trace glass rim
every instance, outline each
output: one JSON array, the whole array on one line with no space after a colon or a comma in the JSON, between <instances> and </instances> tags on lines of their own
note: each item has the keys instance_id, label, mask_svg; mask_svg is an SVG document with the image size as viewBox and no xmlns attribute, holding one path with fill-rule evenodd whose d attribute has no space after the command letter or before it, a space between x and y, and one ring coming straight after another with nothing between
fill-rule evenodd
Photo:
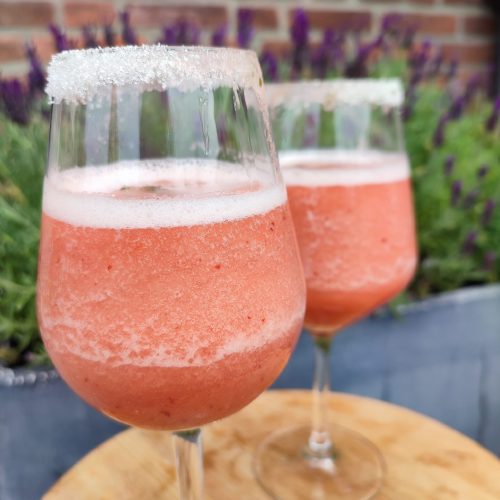
<instances>
[{"instance_id":1,"label":"glass rim","mask_svg":"<svg viewBox=\"0 0 500 500\"><path fill-rule=\"evenodd\" d=\"M163 91L170 87L185 91L191 91L200 88L211 90L218 87L247 88L254 88L260 91L263 86L262 74L257 55L253 50L237 48L194 46L173 46L156 44L150 45L112 47L70 50L59 53L52 57L47 69L47 85L45 90L51 104L65 102L80 104L85 104L105 89L113 87L125 87L136 88L140 91L157 90Z\"/></svg>"},{"instance_id":2,"label":"glass rim","mask_svg":"<svg viewBox=\"0 0 500 500\"><path fill-rule=\"evenodd\" d=\"M366 103L370 105L397 108L403 105L404 99L404 90L402 81L398 78L352 78L340 78L327 80L303 80L299 81L266 83L265 88L265 96L267 104L271 109L286 104L320 104L327 110L333 110L337 104L353 105Z\"/></svg>"}]
</instances>

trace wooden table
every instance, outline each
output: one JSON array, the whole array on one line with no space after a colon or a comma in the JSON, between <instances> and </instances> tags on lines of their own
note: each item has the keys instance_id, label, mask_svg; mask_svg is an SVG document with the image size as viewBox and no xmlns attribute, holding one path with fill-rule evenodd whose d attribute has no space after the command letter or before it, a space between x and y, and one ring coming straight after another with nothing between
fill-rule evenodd
<instances>
[{"instance_id":1,"label":"wooden table","mask_svg":"<svg viewBox=\"0 0 500 500\"><path fill-rule=\"evenodd\" d=\"M388 470L384 486L377 498L392 500L496 500L500 499L500 460L473 441L438 422L406 409L378 401L345 394L332 394L329 403L334 421L362 433L379 447L385 458ZM170 437L168 433L132 429L123 432L96 448L65 474L44 496L44 500L129 500L178 499ZM204 433L206 497L211 500L264 500L268 498L253 479L252 462L254 450L264 437L274 430L288 426L309 423L310 395L308 391L268 391L239 413L206 427Z\"/></svg>"}]
</instances>

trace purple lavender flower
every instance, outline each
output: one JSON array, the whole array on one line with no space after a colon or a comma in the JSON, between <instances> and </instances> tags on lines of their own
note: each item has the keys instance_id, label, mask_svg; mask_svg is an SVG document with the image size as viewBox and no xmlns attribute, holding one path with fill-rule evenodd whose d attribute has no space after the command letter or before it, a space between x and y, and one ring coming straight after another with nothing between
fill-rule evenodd
<instances>
[{"instance_id":1,"label":"purple lavender flower","mask_svg":"<svg viewBox=\"0 0 500 500\"><path fill-rule=\"evenodd\" d=\"M413 46L415 38L417 32L417 28L415 24L411 24L413 25L407 27L403 35L401 43L403 47L404 48L409 49Z\"/></svg>"},{"instance_id":2,"label":"purple lavender flower","mask_svg":"<svg viewBox=\"0 0 500 500\"><path fill-rule=\"evenodd\" d=\"M429 75L428 76L432 77L436 77L440 72L442 68L442 66L444 62L444 54L442 50L443 49L440 49L433 60L431 62L431 67L429 71Z\"/></svg>"},{"instance_id":3,"label":"purple lavender flower","mask_svg":"<svg viewBox=\"0 0 500 500\"><path fill-rule=\"evenodd\" d=\"M133 29L130 24L130 14L126 11L120 12L120 17L122 25L122 36L123 40L126 45L136 45L138 40L136 35Z\"/></svg>"},{"instance_id":4,"label":"purple lavender flower","mask_svg":"<svg viewBox=\"0 0 500 500\"><path fill-rule=\"evenodd\" d=\"M467 194L464 199L463 204L464 209L469 209L473 207L476 203L478 199L479 195L479 191L478 189L474 189L467 193Z\"/></svg>"},{"instance_id":5,"label":"purple lavender flower","mask_svg":"<svg viewBox=\"0 0 500 500\"><path fill-rule=\"evenodd\" d=\"M306 13L303 9L296 9L293 14L293 18L292 25L290 29L290 33L292 41L296 46L305 46L308 44L309 36L309 20Z\"/></svg>"},{"instance_id":6,"label":"purple lavender flower","mask_svg":"<svg viewBox=\"0 0 500 500\"><path fill-rule=\"evenodd\" d=\"M453 101L449 111L448 116L450 120L457 120L462 116L465 106L465 97L463 96L459 96Z\"/></svg>"},{"instance_id":7,"label":"purple lavender flower","mask_svg":"<svg viewBox=\"0 0 500 500\"><path fill-rule=\"evenodd\" d=\"M337 41L337 37L336 33L333 29L329 28L323 32L322 46L327 47L334 47Z\"/></svg>"},{"instance_id":8,"label":"purple lavender flower","mask_svg":"<svg viewBox=\"0 0 500 500\"><path fill-rule=\"evenodd\" d=\"M414 68L414 69L411 75L409 83L410 86L415 87L419 84L418 83L422 81L424 77L424 72L423 68Z\"/></svg>"},{"instance_id":9,"label":"purple lavender flower","mask_svg":"<svg viewBox=\"0 0 500 500\"><path fill-rule=\"evenodd\" d=\"M459 180L455 180L452 185L451 188L451 201L453 206L457 205L461 197L462 191L462 182Z\"/></svg>"},{"instance_id":10,"label":"purple lavender flower","mask_svg":"<svg viewBox=\"0 0 500 500\"><path fill-rule=\"evenodd\" d=\"M444 170L445 176L449 177L452 173L455 167L455 157L451 155L449 155L446 159L444 165Z\"/></svg>"},{"instance_id":11,"label":"purple lavender flower","mask_svg":"<svg viewBox=\"0 0 500 500\"><path fill-rule=\"evenodd\" d=\"M177 45L188 45L191 43L189 42L191 35L190 31L191 31L189 23L185 20L181 19L182 20L178 20L174 26L176 31L177 37Z\"/></svg>"},{"instance_id":12,"label":"purple lavender flower","mask_svg":"<svg viewBox=\"0 0 500 500\"><path fill-rule=\"evenodd\" d=\"M453 59L450 63L446 75L447 80L452 80L456 77L459 63L457 59Z\"/></svg>"},{"instance_id":13,"label":"purple lavender flower","mask_svg":"<svg viewBox=\"0 0 500 500\"><path fill-rule=\"evenodd\" d=\"M85 48L94 48L98 47L98 45L94 31L89 27L91 26L85 26L81 29L82 37Z\"/></svg>"},{"instance_id":14,"label":"purple lavender flower","mask_svg":"<svg viewBox=\"0 0 500 500\"><path fill-rule=\"evenodd\" d=\"M421 49L427 56L427 58L430 54L432 50L432 41L428 38L426 38L422 43Z\"/></svg>"},{"instance_id":15,"label":"purple lavender flower","mask_svg":"<svg viewBox=\"0 0 500 500\"><path fill-rule=\"evenodd\" d=\"M495 201L491 199L488 199L485 203L483 209L481 217L481 221L484 226L488 225L492 218L496 205Z\"/></svg>"},{"instance_id":16,"label":"purple lavender flower","mask_svg":"<svg viewBox=\"0 0 500 500\"><path fill-rule=\"evenodd\" d=\"M265 80L273 82L278 81L279 77L279 70L278 61L275 55L268 51L264 51L260 58L260 62L264 76Z\"/></svg>"},{"instance_id":17,"label":"purple lavender flower","mask_svg":"<svg viewBox=\"0 0 500 500\"><path fill-rule=\"evenodd\" d=\"M448 114L444 114L440 119L439 121L433 137L433 145L436 147L440 147L444 144L445 134L445 130L449 120Z\"/></svg>"},{"instance_id":18,"label":"purple lavender flower","mask_svg":"<svg viewBox=\"0 0 500 500\"><path fill-rule=\"evenodd\" d=\"M177 30L175 26L171 26L164 26L162 32L162 36L158 41L158 43L168 45L177 45Z\"/></svg>"},{"instance_id":19,"label":"purple lavender flower","mask_svg":"<svg viewBox=\"0 0 500 500\"><path fill-rule=\"evenodd\" d=\"M19 80L14 78L6 80L0 81L0 100L3 108L7 116L13 121L20 124L25 125L29 122L28 107L29 96Z\"/></svg>"},{"instance_id":20,"label":"purple lavender flower","mask_svg":"<svg viewBox=\"0 0 500 500\"><path fill-rule=\"evenodd\" d=\"M239 47L245 48L249 47L254 35L253 18L253 14L252 10L244 8L238 9L237 20L237 38Z\"/></svg>"},{"instance_id":21,"label":"purple lavender flower","mask_svg":"<svg viewBox=\"0 0 500 500\"><path fill-rule=\"evenodd\" d=\"M112 25L108 24L108 25L104 26L104 37L106 45L106 46L111 47L115 45L116 37Z\"/></svg>"},{"instance_id":22,"label":"purple lavender flower","mask_svg":"<svg viewBox=\"0 0 500 500\"><path fill-rule=\"evenodd\" d=\"M430 60L431 55L432 51L432 43L429 39L425 39L422 43L420 47L413 56L411 61L414 66L419 67L424 67Z\"/></svg>"},{"instance_id":23,"label":"purple lavender flower","mask_svg":"<svg viewBox=\"0 0 500 500\"><path fill-rule=\"evenodd\" d=\"M191 45L200 45L201 30L200 26L197 24L192 24L190 25L189 34L189 38L188 40Z\"/></svg>"},{"instance_id":24,"label":"purple lavender flower","mask_svg":"<svg viewBox=\"0 0 500 500\"><path fill-rule=\"evenodd\" d=\"M303 9L296 9L293 14L293 19L290 31L290 35L293 43L292 58L292 70L295 75L299 75L302 71L308 55L309 47L309 20L306 13Z\"/></svg>"},{"instance_id":25,"label":"purple lavender flower","mask_svg":"<svg viewBox=\"0 0 500 500\"><path fill-rule=\"evenodd\" d=\"M311 57L311 64L314 75L319 79L324 79L326 76L328 71L334 62L333 56L335 51L335 46L336 40L335 33L331 28L324 31L322 42L313 53Z\"/></svg>"},{"instance_id":26,"label":"purple lavender flower","mask_svg":"<svg viewBox=\"0 0 500 500\"><path fill-rule=\"evenodd\" d=\"M483 269L490 272L494 270L497 258L496 252L492 251L487 251L484 256L483 261Z\"/></svg>"},{"instance_id":27,"label":"purple lavender flower","mask_svg":"<svg viewBox=\"0 0 500 500\"><path fill-rule=\"evenodd\" d=\"M500 96L495 99L495 101L494 106L491 114L487 120L486 123L486 127L487 131L492 132L496 129L498 122L498 121L500 114Z\"/></svg>"},{"instance_id":28,"label":"purple lavender flower","mask_svg":"<svg viewBox=\"0 0 500 500\"><path fill-rule=\"evenodd\" d=\"M43 92L45 87L46 81L46 77L40 61L32 44L28 44L26 47L26 54L29 60L30 67L28 75L28 78L30 94L33 95L38 92Z\"/></svg>"},{"instance_id":29,"label":"purple lavender flower","mask_svg":"<svg viewBox=\"0 0 500 500\"><path fill-rule=\"evenodd\" d=\"M467 82L464 94L464 98L467 104L473 99L475 95L478 91L483 83L483 78L481 74L477 73L471 77Z\"/></svg>"},{"instance_id":30,"label":"purple lavender flower","mask_svg":"<svg viewBox=\"0 0 500 500\"><path fill-rule=\"evenodd\" d=\"M393 34L397 34L401 27L402 16L398 13L388 13L383 17L381 25L381 31L384 35L386 33Z\"/></svg>"},{"instance_id":31,"label":"purple lavender flower","mask_svg":"<svg viewBox=\"0 0 500 500\"><path fill-rule=\"evenodd\" d=\"M200 30L198 26L183 19L181 19L176 23L177 37L177 45L198 45L200 36Z\"/></svg>"},{"instance_id":32,"label":"purple lavender flower","mask_svg":"<svg viewBox=\"0 0 500 500\"><path fill-rule=\"evenodd\" d=\"M211 40L211 45L215 47L222 47L226 45L226 38L228 29L227 25L222 25L213 32Z\"/></svg>"},{"instance_id":33,"label":"purple lavender flower","mask_svg":"<svg viewBox=\"0 0 500 500\"><path fill-rule=\"evenodd\" d=\"M198 26L182 19L169 26L164 26L162 36L158 41L158 43L169 45L198 45L200 36L200 30Z\"/></svg>"},{"instance_id":34,"label":"purple lavender flower","mask_svg":"<svg viewBox=\"0 0 500 500\"><path fill-rule=\"evenodd\" d=\"M363 45L358 48L357 53L353 60L349 63L347 65L345 69L345 76L349 78L362 78L367 76L368 74L367 62L373 50L376 48L377 40Z\"/></svg>"},{"instance_id":35,"label":"purple lavender flower","mask_svg":"<svg viewBox=\"0 0 500 500\"><path fill-rule=\"evenodd\" d=\"M326 77L329 65L328 49L321 44L313 53L311 57L311 66L314 74L316 78L321 79L325 79Z\"/></svg>"},{"instance_id":36,"label":"purple lavender flower","mask_svg":"<svg viewBox=\"0 0 500 500\"><path fill-rule=\"evenodd\" d=\"M72 48L72 45L68 39L65 33L55 24L49 24L49 30L53 36L55 48L56 48L57 52L61 52Z\"/></svg>"},{"instance_id":37,"label":"purple lavender flower","mask_svg":"<svg viewBox=\"0 0 500 500\"><path fill-rule=\"evenodd\" d=\"M322 79L326 78L328 71L337 69L344 62L344 36L341 32L337 32L332 29L326 29L323 34L323 39L320 45L313 52L311 56L311 67L316 78Z\"/></svg>"},{"instance_id":38,"label":"purple lavender flower","mask_svg":"<svg viewBox=\"0 0 500 500\"><path fill-rule=\"evenodd\" d=\"M485 164L484 164L480 166L477 172L477 177L480 179L484 178L488 173L490 169L489 165Z\"/></svg>"},{"instance_id":39,"label":"purple lavender flower","mask_svg":"<svg viewBox=\"0 0 500 500\"><path fill-rule=\"evenodd\" d=\"M470 254L474 251L476 247L477 237L478 236L476 231L475 230L471 230L467 235L463 243L462 247L462 251L465 255L469 255Z\"/></svg>"}]
</instances>

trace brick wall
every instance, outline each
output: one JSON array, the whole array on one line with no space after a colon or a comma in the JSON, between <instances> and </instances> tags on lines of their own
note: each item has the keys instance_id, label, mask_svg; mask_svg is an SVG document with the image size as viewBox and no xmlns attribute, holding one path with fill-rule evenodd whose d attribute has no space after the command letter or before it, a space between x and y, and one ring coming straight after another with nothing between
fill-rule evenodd
<instances>
[{"instance_id":1,"label":"brick wall","mask_svg":"<svg viewBox=\"0 0 500 500\"><path fill-rule=\"evenodd\" d=\"M25 40L33 40L43 60L48 60L53 49L52 40L45 29L49 23L54 22L66 27L68 34L77 37L81 25L100 25L117 21L117 13L125 9L129 11L132 23L144 41L157 41L162 25L183 18L197 22L204 28L202 41L207 42L210 32L217 27L226 23L230 26L229 37L234 39L237 10L241 7L254 9L254 22L257 32L253 46L258 50L264 46L277 51L282 50L287 37L291 11L298 3L285 0L275 1L253 0L213 0L209 2L200 0L142 0L91 1L87 0L0 0L0 69L3 75L19 74L25 71L26 66L23 60ZM400 12L420 25L420 34L440 43L448 56L459 58L468 73L491 62L493 53L492 40L494 28L493 17L478 0L306 0L299 4L309 13L313 41L321 36L321 30L329 26L338 27L354 21L356 26L367 35L374 34L383 15L389 12Z\"/></svg>"}]
</instances>

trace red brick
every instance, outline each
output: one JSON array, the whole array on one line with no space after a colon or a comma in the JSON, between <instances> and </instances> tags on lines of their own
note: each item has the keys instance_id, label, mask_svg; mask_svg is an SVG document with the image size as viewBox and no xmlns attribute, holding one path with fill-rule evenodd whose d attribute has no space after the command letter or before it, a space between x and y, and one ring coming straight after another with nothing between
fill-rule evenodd
<instances>
[{"instance_id":1,"label":"red brick","mask_svg":"<svg viewBox=\"0 0 500 500\"><path fill-rule=\"evenodd\" d=\"M226 38L225 46L229 48L239 48L239 45L237 39L232 38L228 38L227 40Z\"/></svg>"},{"instance_id":2,"label":"red brick","mask_svg":"<svg viewBox=\"0 0 500 500\"><path fill-rule=\"evenodd\" d=\"M363 0L364 2L373 3L382 3L401 4L400 0ZM410 3L419 5L426 4L424 5L434 4L436 0L409 0Z\"/></svg>"},{"instance_id":3,"label":"red brick","mask_svg":"<svg viewBox=\"0 0 500 500\"><path fill-rule=\"evenodd\" d=\"M371 29L372 21L372 16L370 12L366 11L348 11L326 10L307 10L306 12L308 16L311 28L324 29L330 28L339 29L348 29L358 31L363 31ZM291 24L293 17L293 9L289 13L289 20Z\"/></svg>"},{"instance_id":4,"label":"red brick","mask_svg":"<svg viewBox=\"0 0 500 500\"><path fill-rule=\"evenodd\" d=\"M292 45L290 41L280 40L273 40L271 41L266 41L262 43L261 52L266 51L270 52L278 58L282 58L287 57L290 53Z\"/></svg>"},{"instance_id":5,"label":"red brick","mask_svg":"<svg viewBox=\"0 0 500 500\"><path fill-rule=\"evenodd\" d=\"M50 3L40 2L0 2L0 26L12 27L13 26L45 26L53 21L54 17L54 11L53 7Z\"/></svg>"},{"instance_id":6,"label":"red brick","mask_svg":"<svg viewBox=\"0 0 500 500\"><path fill-rule=\"evenodd\" d=\"M145 45L153 43L156 43L156 39L152 40L145 37L139 34L136 34L137 42L138 45ZM120 33L117 32L116 35L115 46L121 46L126 45ZM104 45L104 40L103 43Z\"/></svg>"},{"instance_id":7,"label":"red brick","mask_svg":"<svg viewBox=\"0 0 500 500\"><path fill-rule=\"evenodd\" d=\"M35 36L31 39L36 50L36 52L41 61L45 63L49 61L53 53L55 53L55 45L52 36L48 35L41 35Z\"/></svg>"},{"instance_id":8,"label":"red brick","mask_svg":"<svg viewBox=\"0 0 500 500\"><path fill-rule=\"evenodd\" d=\"M466 33L468 34L489 36L495 34L495 20L493 16L481 15L479 16L469 16L465 18L464 23L464 28Z\"/></svg>"},{"instance_id":9,"label":"red brick","mask_svg":"<svg viewBox=\"0 0 500 500\"><path fill-rule=\"evenodd\" d=\"M110 24L114 21L116 14L114 7L111 3L95 2L71 1L64 4L64 14L65 26L70 27L80 27L86 25L101 25Z\"/></svg>"},{"instance_id":10,"label":"red brick","mask_svg":"<svg viewBox=\"0 0 500 500\"><path fill-rule=\"evenodd\" d=\"M445 56L448 58L456 58L461 63L487 63L492 62L494 52L492 44L486 44L443 44L442 48Z\"/></svg>"},{"instance_id":11,"label":"red brick","mask_svg":"<svg viewBox=\"0 0 500 500\"><path fill-rule=\"evenodd\" d=\"M253 24L256 28L271 29L278 27L278 20L276 10L272 8L248 8L252 12L253 20Z\"/></svg>"},{"instance_id":12,"label":"red brick","mask_svg":"<svg viewBox=\"0 0 500 500\"><path fill-rule=\"evenodd\" d=\"M419 33L423 34L440 35L448 35L453 34L456 32L458 25L458 21L456 17L452 15L437 15L415 14L403 14L403 18L406 23L415 25L417 28Z\"/></svg>"},{"instance_id":13,"label":"red brick","mask_svg":"<svg viewBox=\"0 0 500 500\"><path fill-rule=\"evenodd\" d=\"M268 51L275 55L276 57L281 58L285 58L291 54L292 44L289 40L269 40L263 42L261 46L261 53L264 51ZM311 42L309 46L310 51L314 51L321 45L317 42Z\"/></svg>"},{"instance_id":14,"label":"red brick","mask_svg":"<svg viewBox=\"0 0 500 500\"><path fill-rule=\"evenodd\" d=\"M23 38L19 37L11 36L0 36L0 63L9 62L20 60L25 57L25 44Z\"/></svg>"},{"instance_id":15,"label":"red brick","mask_svg":"<svg viewBox=\"0 0 500 500\"><path fill-rule=\"evenodd\" d=\"M481 5L483 4L483 0L444 0L445 5L446 4L455 5L465 5L469 6L474 5Z\"/></svg>"},{"instance_id":16,"label":"red brick","mask_svg":"<svg viewBox=\"0 0 500 500\"><path fill-rule=\"evenodd\" d=\"M203 26L216 27L226 24L228 20L226 7L195 5L127 5L127 10L130 14L130 19L132 26L151 27L159 27L176 21L180 19L185 19L199 24Z\"/></svg>"}]
</instances>

